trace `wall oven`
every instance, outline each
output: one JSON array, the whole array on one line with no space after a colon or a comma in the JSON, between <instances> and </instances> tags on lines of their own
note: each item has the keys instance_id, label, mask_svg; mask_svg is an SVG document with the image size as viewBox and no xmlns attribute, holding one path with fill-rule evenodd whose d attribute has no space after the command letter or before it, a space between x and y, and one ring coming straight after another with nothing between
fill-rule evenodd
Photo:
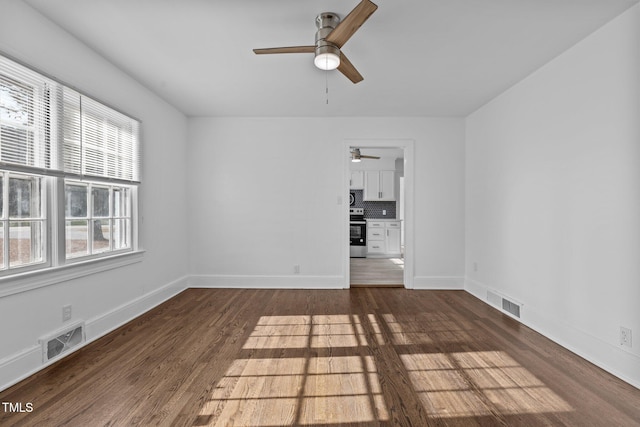
<instances>
[{"instance_id":1,"label":"wall oven","mask_svg":"<svg viewBox=\"0 0 640 427\"><path fill-rule=\"evenodd\" d=\"M366 222L364 219L364 208L355 208L351 207L349 213L350 211L350 258L364 258L367 254L367 247L366 238L367 234L366 229Z\"/></svg>"}]
</instances>

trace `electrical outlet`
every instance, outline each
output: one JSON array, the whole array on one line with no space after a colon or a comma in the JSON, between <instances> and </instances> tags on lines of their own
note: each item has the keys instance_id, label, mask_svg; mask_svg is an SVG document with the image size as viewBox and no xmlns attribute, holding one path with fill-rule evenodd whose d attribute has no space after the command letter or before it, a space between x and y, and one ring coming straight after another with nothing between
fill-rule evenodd
<instances>
[{"instance_id":1,"label":"electrical outlet","mask_svg":"<svg viewBox=\"0 0 640 427\"><path fill-rule=\"evenodd\" d=\"M632 333L631 329L620 326L620 345L626 346L628 347L632 347Z\"/></svg>"},{"instance_id":2,"label":"electrical outlet","mask_svg":"<svg viewBox=\"0 0 640 427\"><path fill-rule=\"evenodd\" d=\"M473 264L473 271L476 272L478 271L478 264L479 263L475 262Z\"/></svg>"},{"instance_id":3,"label":"electrical outlet","mask_svg":"<svg viewBox=\"0 0 640 427\"><path fill-rule=\"evenodd\" d=\"M63 321L67 321L71 319L72 317L72 306L70 305L64 305L62 309L62 313Z\"/></svg>"},{"instance_id":4,"label":"electrical outlet","mask_svg":"<svg viewBox=\"0 0 640 427\"><path fill-rule=\"evenodd\" d=\"M298 264L294 265L294 274L300 274L300 265L296 265Z\"/></svg>"}]
</instances>

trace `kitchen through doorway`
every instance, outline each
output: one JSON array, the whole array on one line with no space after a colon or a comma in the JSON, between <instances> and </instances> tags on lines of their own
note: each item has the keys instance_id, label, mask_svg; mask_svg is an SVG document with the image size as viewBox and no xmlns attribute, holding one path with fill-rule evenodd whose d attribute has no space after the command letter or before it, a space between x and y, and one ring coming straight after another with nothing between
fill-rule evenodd
<instances>
[{"instance_id":1,"label":"kitchen through doorway","mask_svg":"<svg viewBox=\"0 0 640 427\"><path fill-rule=\"evenodd\" d=\"M404 169L405 157L403 148L358 146L351 148L351 160L349 168L350 208L350 256L349 260L350 286L367 286L404 287L405 249L404 240Z\"/></svg>"}]
</instances>

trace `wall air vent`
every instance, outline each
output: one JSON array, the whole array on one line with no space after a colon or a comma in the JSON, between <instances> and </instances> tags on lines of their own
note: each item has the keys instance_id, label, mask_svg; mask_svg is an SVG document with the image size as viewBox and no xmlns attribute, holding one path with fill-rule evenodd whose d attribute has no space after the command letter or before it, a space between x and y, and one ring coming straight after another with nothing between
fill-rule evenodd
<instances>
[{"instance_id":1,"label":"wall air vent","mask_svg":"<svg viewBox=\"0 0 640 427\"><path fill-rule=\"evenodd\" d=\"M502 301L502 309L507 312L515 316L516 317L520 318L520 310L521 306L520 305L516 303L503 298Z\"/></svg>"},{"instance_id":2,"label":"wall air vent","mask_svg":"<svg viewBox=\"0 0 640 427\"><path fill-rule=\"evenodd\" d=\"M43 362L47 362L67 352L85 341L85 326L83 322L69 327L61 331L56 332L46 337L39 340L42 347Z\"/></svg>"},{"instance_id":3,"label":"wall air vent","mask_svg":"<svg viewBox=\"0 0 640 427\"><path fill-rule=\"evenodd\" d=\"M514 316L515 317L520 318L521 314L520 313L522 305L504 297L495 292L487 290L487 301L492 305Z\"/></svg>"}]
</instances>

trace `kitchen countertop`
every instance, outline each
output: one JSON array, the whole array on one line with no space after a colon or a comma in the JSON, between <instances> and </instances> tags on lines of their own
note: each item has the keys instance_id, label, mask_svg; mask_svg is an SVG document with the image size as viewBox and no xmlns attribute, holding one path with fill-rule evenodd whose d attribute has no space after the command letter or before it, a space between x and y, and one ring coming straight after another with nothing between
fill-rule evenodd
<instances>
[{"instance_id":1,"label":"kitchen countertop","mask_svg":"<svg viewBox=\"0 0 640 427\"><path fill-rule=\"evenodd\" d=\"M382 219L378 218L374 219L368 218L364 220L367 221L394 221L394 222L398 221L402 221L401 219L397 219L385 218Z\"/></svg>"}]
</instances>

